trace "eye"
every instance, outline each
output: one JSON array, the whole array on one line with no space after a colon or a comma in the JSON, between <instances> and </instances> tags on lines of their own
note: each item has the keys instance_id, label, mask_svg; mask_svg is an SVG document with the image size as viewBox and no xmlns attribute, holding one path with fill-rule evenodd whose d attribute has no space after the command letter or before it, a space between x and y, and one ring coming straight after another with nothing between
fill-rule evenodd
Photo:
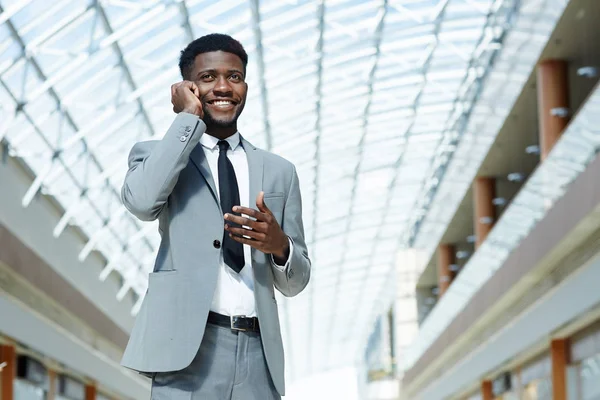
<instances>
[{"instance_id":1,"label":"eye","mask_svg":"<svg viewBox=\"0 0 600 400\"><path fill-rule=\"evenodd\" d=\"M242 81L243 79L243 78L240 74L236 73L235 73L231 75L230 78L235 81Z\"/></svg>"},{"instance_id":2,"label":"eye","mask_svg":"<svg viewBox=\"0 0 600 400\"><path fill-rule=\"evenodd\" d=\"M213 79L213 76L212 75L207 73L208 74L204 74L200 76L200 79L204 81L207 81Z\"/></svg>"}]
</instances>

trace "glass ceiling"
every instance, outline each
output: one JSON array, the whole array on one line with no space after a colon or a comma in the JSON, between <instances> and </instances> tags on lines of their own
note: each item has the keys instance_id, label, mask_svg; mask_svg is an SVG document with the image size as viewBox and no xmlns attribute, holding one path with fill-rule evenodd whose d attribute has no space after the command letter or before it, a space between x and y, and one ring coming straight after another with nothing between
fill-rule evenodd
<instances>
[{"instance_id":1,"label":"glass ceiling","mask_svg":"<svg viewBox=\"0 0 600 400\"><path fill-rule=\"evenodd\" d=\"M101 252L109 260L99 279L103 280L114 270L124 277L119 299L132 291L143 298L159 240L155 223L141 223L125 212L119 198L129 150L135 141L162 137L173 119L169 86L180 79L177 67L178 52L192 39L213 31L231 34L245 45L250 57L248 69L249 96L239 129L253 144L282 155L296 164L303 194L305 228L313 265L312 282L304 293L290 301L282 301L282 325L292 377L359 361L375 317L389 304L395 255L415 233L414 216L426 215L428 209L418 197L440 184L443 170L451 158L488 71L517 10L518 0L311 0L144 0L0 0L0 138L9 143L9 154L22 160L37 177L22 200L25 208L39 192L55 197L65 211L53 234L58 237L68 225L77 225L90 238L80 254L82 262L93 249Z\"/></svg>"}]
</instances>

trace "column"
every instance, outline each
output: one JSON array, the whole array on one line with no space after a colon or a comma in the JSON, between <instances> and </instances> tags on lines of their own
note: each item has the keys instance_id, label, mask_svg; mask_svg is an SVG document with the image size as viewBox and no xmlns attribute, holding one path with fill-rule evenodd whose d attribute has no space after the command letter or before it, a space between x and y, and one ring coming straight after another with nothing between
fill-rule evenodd
<instances>
[{"instance_id":1,"label":"column","mask_svg":"<svg viewBox=\"0 0 600 400\"><path fill-rule=\"evenodd\" d=\"M569 362L569 358L570 347L568 339L556 339L551 341L551 351L552 373L552 382L553 400L567 400L567 367Z\"/></svg>"},{"instance_id":2,"label":"column","mask_svg":"<svg viewBox=\"0 0 600 400\"><path fill-rule=\"evenodd\" d=\"M438 297L441 298L449 287L452 282L454 278L455 273L451 271L450 267L455 261L455 250L454 246L447 244L441 244L438 249L438 286L439 292Z\"/></svg>"},{"instance_id":3,"label":"column","mask_svg":"<svg viewBox=\"0 0 600 400\"><path fill-rule=\"evenodd\" d=\"M95 384L93 384L87 383L85 389L85 400L96 400L96 388Z\"/></svg>"},{"instance_id":4,"label":"column","mask_svg":"<svg viewBox=\"0 0 600 400\"><path fill-rule=\"evenodd\" d=\"M57 375L55 370L51 368L47 368L48 376L48 391L46 400L54 400L56 395L57 388L56 385Z\"/></svg>"},{"instance_id":5,"label":"column","mask_svg":"<svg viewBox=\"0 0 600 400\"><path fill-rule=\"evenodd\" d=\"M0 345L0 364L6 363L0 373L1 376L0 399L5 400L14 400L14 382L16 378L16 365L17 359L15 346L11 345Z\"/></svg>"},{"instance_id":6,"label":"column","mask_svg":"<svg viewBox=\"0 0 600 400\"><path fill-rule=\"evenodd\" d=\"M481 384L481 394L482 400L494 400L494 397L492 387L492 382L490 381L483 381Z\"/></svg>"},{"instance_id":7,"label":"column","mask_svg":"<svg viewBox=\"0 0 600 400\"><path fill-rule=\"evenodd\" d=\"M539 118L540 152L542 162L550 152L564 130L569 121L568 115L557 115L556 112L560 109L568 110L569 106L568 85L568 65L566 61L560 60L547 60L538 64L537 72L538 120Z\"/></svg>"},{"instance_id":8,"label":"column","mask_svg":"<svg viewBox=\"0 0 600 400\"><path fill-rule=\"evenodd\" d=\"M475 248L477 249L485 240L492 228L496 218L495 207L493 203L493 200L495 196L495 179L487 177L477 177L475 180L473 189L475 217L474 228L476 237Z\"/></svg>"}]
</instances>

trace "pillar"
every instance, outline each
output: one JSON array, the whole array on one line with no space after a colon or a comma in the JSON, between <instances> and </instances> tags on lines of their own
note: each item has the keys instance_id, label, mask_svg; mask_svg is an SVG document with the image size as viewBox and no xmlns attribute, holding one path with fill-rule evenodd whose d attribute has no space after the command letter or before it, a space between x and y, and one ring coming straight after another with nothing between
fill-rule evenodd
<instances>
[{"instance_id":1,"label":"pillar","mask_svg":"<svg viewBox=\"0 0 600 400\"><path fill-rule=\"evenodd\" d=\"M449 287L452 282L454 278L455 274L449 267L455 262L455 250L454 246L447 244L441 244L438 249L438 284L439 292L438 297L441 298Z\"/></svg>"},{"instance_id":2,"label":"pillar","mask_svg":"<svg viewBox=\"0 0 600 400\"><path fill-rule=\"evenodd\" d=\"M96 400L96 388L95 384L93 384L87 383L85 389L85 400Z\"/></svg>"},{"instance_id":3,"label":"pillar","mask_svg":"<svg viewBox=\"0 0 600 400\"><path fill-rule=\"evenodd\" d=\"M539 64L537 70L537 83L538 111L540 143L540 156L542 161L546 158L561 135L569 121L568 116L553 115L552 110L562 108L569 109L568 89L568 65L566 61L560 60L546 60Z\"/></svg>"},{"instance_id":4,"label":"pillar","mask_svg":"<svg viewBox=\"0 0 600 400\"><path fill-rule=\"evenodd\" d=\"M46 400L54 400L56 395L57 388L56 384L57 380L57 375L55 370L50 368L47 369L48 375L48 390Z\"/></svg>"},{"instance_id":5,"label":"pillar","mask_svg":"<svg viewBox=\"0 0 600 400\"><path fill-rule=\"evenodd\" d=\"M494 397L492 387L492 382L488 380L481 382L481 396L482 400L494 400Z\"/></svg>"},{"instance_id":6,"label":"pillar","mask_svg":"<svg viewBox=\"0 0 600 400\"><path fill-rule=\"evenodd\" d=\"M474 228L476 237L475 248L477 249L485 240L492 228L496 218L495 207L493 203L493 200L495 196L495 179L487 177L477 177L475 180L473 189L475 217Z\"/></svg>"},{"instance_id":7,"label":"pillar","mask_svg":"<svg viewBox=\"0 0 600 400\"><path fill-rule=\"evenodd\" d=\"M569 361L570 346L568 339L556 339L551 341L551 351L552 373L552 389L553 393L552 400L567 400L567 368Z\"/></svg>"},{"instance_id":8,"label":"pillar","mask_svg":"<svg viewBox=\"0 0 600 400\"><path fill-rule=\"evenodd\" d=\"M14 382L16 378L16 362L17 364L16 348L12 345L0 345L0 364L6 363L1 372L0 373L1 376L0 399L5 400L15 400L14 395Z\"/></svg>"}]
</instances>

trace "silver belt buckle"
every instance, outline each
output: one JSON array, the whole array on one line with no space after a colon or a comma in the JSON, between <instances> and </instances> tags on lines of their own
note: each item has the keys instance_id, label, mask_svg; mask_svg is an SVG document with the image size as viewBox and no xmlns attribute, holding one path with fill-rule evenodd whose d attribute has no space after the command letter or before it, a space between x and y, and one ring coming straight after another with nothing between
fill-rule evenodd
<instances>
[{"instance_id":1,"label":"silver belt buckle","mask_svg":"<svg viewBox=\"0 0 600 400\"><path fill-rule=\"evenodd\" d=\"M230 325L232 330L240 331L244 332L249 330L244 328L239 328L234 326L237 321L238 318L246 318L246 316L244 315L234 315L230 317Z\"/></svg>"}]
</instances>

